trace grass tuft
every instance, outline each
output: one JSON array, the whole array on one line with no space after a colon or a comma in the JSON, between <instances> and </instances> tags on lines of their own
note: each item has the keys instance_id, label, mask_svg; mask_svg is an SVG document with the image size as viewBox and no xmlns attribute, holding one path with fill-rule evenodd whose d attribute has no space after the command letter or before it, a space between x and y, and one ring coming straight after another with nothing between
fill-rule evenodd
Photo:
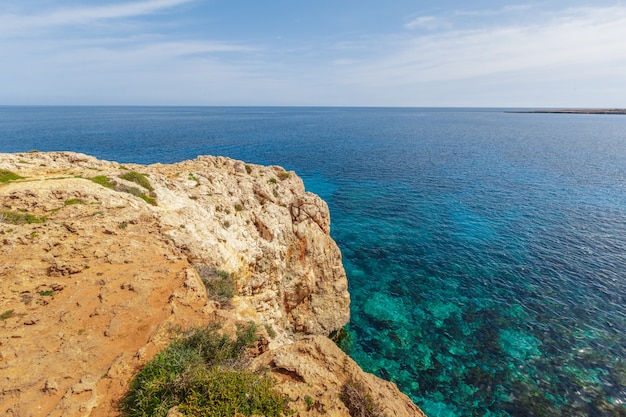
<instances>
[{"instance_id":1,"label":"grass tuft","mask_svg":"<svg viewBox=\"0 0 626 417\"><path fill-rule=\"evenodd\" d=\"M273 339L277 336L276 332L273 327L273 326L269 324L265 324L264 326L268 335L271 339Z\"/></svg>"},{"instance_id":2,"label":"grass tuft","mask_svg":"<svg viewBox=\"0 0 626 417\"><path fill-rule=\"evenodd\" d=\"M24 177L18 175L8 170L0 169L0 183L7 183L14 180L23 179Z\"/></svg>"},{"instance_id":3,"label":"grass tuft","mask_svg":"<svg viewBox=\"0 0 626 417\"><path fill-rule=\"evenodd\" d=\"M64 205L66 206L78 204L85 204L87 203L83 200L78 198L70 198L72 199L65 200Z\"/></svg>"},{"instance_id":4,"label":"grass tuft","mask_svg":"<svg viewBox=\"0 0 626 417\"><path fill-rule=\"evenodd\" d=\"M5 311L1 314L0 315L0 320L6 320L13 316L14 312L14 310L12 309L10 310Z\"/></svg>"},{"instance_id":5,"label":"grass tuft","mask_svg":"<svg viewBox=\"0 0 626 417\"><path fill-rule=\"evenodd\" d=\"M127 417L151 416L164 417L172 407L177 406L183 414L191 416L202 416L229 417L237 415L262 415L270 417L277 417L288 413L287 397L274 390L272 380L267 375L255 373L242 369L246 349L256 341L256 326L252 323L246 327L239 327L235 341L218 333L218 328L214 326L196 329L175 340L143 368L132 382L129 392L122 402L122 409Z\"/></svg>"},{"instance_id":6,"label":"grass tuft","mask_svg":"<svg viewBox=\"0 0 626 417\"><path fill-rule=\"evenodd\" d=\"M36 224L43 223L46 221L45 217L41 217L35 216L31 214L25 213L20 213L8 211L0 211L0 223L12 224L16 225L23 224Z\"/></svg>"},{"instance_id":7,"label":"grass tuft","mask_svg":"<svg viewBox=\"0 0 626 417\"><path fill-rule=\"evenodd\" d=\"M120 175L122 179L133 182L139 185L149 191L153 193L154 189L151 185L146 175L135 171L130 171Z\"/></svg>"},{"instance_id":8,"label":"grass tuft","mask_svg":"<svg viewBox=\"0 0 626 417\"><path fill-rule=\"evenodd\" d=\"M351 417L386 417L386 414L384 414L377 403L373 400L365 387L362 383L352 380L348 380L342 387L340 398L348 409Z\"/></svg>"},{"instance_id":9,"label":"grass tuft","mask_svg":"<svg viewBox=\"0 0 626 417\"><path fill-rule=\"evenodd\" d=\"M90 178L86 178L89 180L104 187L112 189L115 188L115 183L111 181L109 177L104 175L101 175Z\"/></svg>"},{"instance_id":10,"label":"grass tuft","mask_svg":"<svg viewBox=\"0 0 626 417\"><path fill-rule=\"evenodd\" d=\"M235 278L234 274L221 270L217 270L214 268L204 265L197 265L195 267L203 282L210 298L215 300L223 307L229 306L232 299L236 293Z\"/></svg>"},{"instance_id":11,"label":"grass tuft","mask_svg":"<svg viewBox=\"0 0 626 417\"><path fill-rule=\"evenodd\" d=\"M125 192L140 198L144 200L145 202L154 206L158 205L157 204L156 199L152 197L147 195L137 187L133 187L121 184L116 187L116 191Z\"/></svg>"}]
</instances>

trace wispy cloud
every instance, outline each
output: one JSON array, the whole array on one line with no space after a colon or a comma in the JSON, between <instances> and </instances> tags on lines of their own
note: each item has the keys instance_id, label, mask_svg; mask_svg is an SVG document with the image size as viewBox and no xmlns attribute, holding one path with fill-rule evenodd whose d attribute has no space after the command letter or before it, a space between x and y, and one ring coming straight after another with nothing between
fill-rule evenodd
<instances>
[{"instance_id":1,"label":"wispy cloud","mask_svg":"<svg viewBox=\"0 0 626 417\"><path fill-rule=\"evenodd\" d=\"M485 97L480 104L495 105L518 103L516 96L532 100L531 91L538 91L541 97L549 96L557 83L564 98L572 85L583 86L601 101L610 96L623 103L624 89L613 86L626 72L626 6L570 8L554 12L522 5L480 10L451 10L441 15L428 14L411 16L395 32L377 36L369 30L333 33L325 37L296 32L288 33L289 40L274 41L255 28L236 38L216 39L205 23L214 9L203 7L197 0L116 0L115 4L27 12L20 3L0 7L0 80L4 81L0 93L0 103L70 102L74 103L255 104L402 105L477 105L477 96L495 98L489 103ZM154 19L156 13L166 15L167 19ZM370 33L361 38L354 33Z\"/></svg>"},{"instance_id":2,"label":"wispy cloud","mask_svg":"<svg viewBox=\"0 0 626 417\"><path fill-rule=\"evenodd\" d=\"M458 16L485 17L491 17L506 14L516 13L528 11L534 9L536 6L530 4L520 5L509 5L498 8L473 10L461 9L456 10L452 13L455 15Z\"/></svg>"},{"instance_id":3,"label":"wispy cloud","mask_svg":"<svg viewBox=\"0 0 626 417\"><path fill-rule=\"evenodd\" d=\"M582 65L598 65L606 63L626 62L626 49L622 40L626 38L626 7L569 9L540 24L535 23L462 30L451 30L403 39L393 38L378 45L381 50L393 52L376 54L376 61L362 61L350 70L350 79L377 83L402 84L440 80L466 79L474 77L507 72L516 72L533 69L572 71Z\"/></svg>"},{"instance_id":4,"label":"wispy cloud","mask_svg":"<svg viewBox=\"0 0 626 417\"><path fill-rule=\"evenodd\" d=\"M30 13L26 14L6 14L0 15L0 34L24 33L37 28L45 28L68 25L82 25L97 21L135 17L152 14L164 9L188 3L195 0L150 0L146 1L111 5L74 8L64 8L43 13L37 14Z\"/></svg>"},{"instance_id":5,"label":"wispy cloud","mask_svg":"<svg viewBox=\"0 0 626 417\"><path fill-rule=\"evenodd\" d=\"M448 22L444 19L439 17L431 16L421 16L414 18L405 24L405 28L410 30L420 28L418 29L434 30L443 27L448 26Z\"/></svg>"}]
</instances>

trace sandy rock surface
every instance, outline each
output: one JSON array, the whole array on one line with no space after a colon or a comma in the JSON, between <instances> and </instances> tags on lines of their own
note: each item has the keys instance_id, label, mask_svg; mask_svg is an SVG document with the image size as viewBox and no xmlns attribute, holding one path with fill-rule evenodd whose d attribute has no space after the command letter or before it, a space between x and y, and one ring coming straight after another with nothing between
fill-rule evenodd
<instances>
[{"instance_id":1,"label":"sandy rock surface","mask_svg":"<svg viewBox=\"0 0 626 417\"><path fill-rule=\"evenodd\" d=\"M225 158L205 156L172 165L121 165L80 154L56 153L0 154L0 170L9 170L24 178L0 184L0 313L4 317L0 322L0 413L16 416L118 416L117 406L135 372L170 341L173 328L221 322L225 330L235 328L235 323L252 320L275 332L270 338L264 330L264 352L255 360L256 366L271 365L279 389L291 396L297 415L350 415L338 396L342 383L351 378L362 382L390 416L423 415L395 386L366 373L324 336L344 326L349 321L349 295L339 249L329 235L330 217L325 201L305 191L301 178L280 168L251 165ZM201 266L234 274L237 293L228 307L210 299L195 267ZM120 177L133 170L145 175L152 190ZM15 222L8 218L15 214L43 220L39 223ZM314 409L306 404L305 396L316 400ZM101 185L103 176L110 188Z\"/></svg>"}]
</instances>

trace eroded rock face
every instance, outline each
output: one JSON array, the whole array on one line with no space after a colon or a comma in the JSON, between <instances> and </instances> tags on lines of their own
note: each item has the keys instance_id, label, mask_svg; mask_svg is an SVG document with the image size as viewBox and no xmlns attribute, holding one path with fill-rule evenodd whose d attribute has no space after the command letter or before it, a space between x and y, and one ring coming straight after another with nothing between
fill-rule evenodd
<instances>
[{"instance_id":1,"label":"eroded rock face","mask_svg":"<svg viewBox=\"0 0 626 417\"><path fill-rule=\"evenodd\" d=\"M268 367L272 369L277 381L277 387L294 399L294 407L300 416L314 416L318 415L337 416L349 415L348 409L340 398L341 389L348 381L357 382L365 388L373 400L380 405L380 409L385 415L402 417L417 416L421 417L425 415L406 396L398 391L396 386L373 375L363 372L357 364L343 352L328 338L317 336L307 336L298 341L267 352L255 359L253 367Z\"/></svg>"},{"instance_id":2,"label":"eroded rock face","mask_svg":"<svg viewBox=\"0 0 626 417\"><path fill-rule=\"evenodd\" d=\"M322 406L346 416L346 408L334 407L342 377L326 380L339 363L350 360L324 337L349 321L349 297L339 249L331 238L328 206L318 197L305 191L300 177L279 167L263 167L219 157L206 156L172 165L120 165L77 153L0 154L0 168L15 172L26 179L0 184L0 211L46 218L44 223L10 224L7 216L0 214L0 314L7 315L0 323L0 412L17 416L106 416L118 414L116 403L123 395L135 371L168 343L172 336L170 328L221 322L225 330L234 329L237 322L253 320L274 330L277 335L265 336L266 351L258 363L269 360L288 366L271 353L294 359L299 353L320 366L315 385L329 387L327 396L315 394ZM235 274L236 294L230 308L223 309L207 295L194 263ZM154 190L150 191L120 176L133 170L144 174ZM350 375L366 380L376 377L362 373L354 363ZM155 206L132 193L155 197ZM367 383L376 396L376 386L388 386L379 382ZM100 185L88 179L100 176ZM388 391L400 395L392 384ZM289 384L280 384L287 393Z\"/></svg>"}]
</instances>

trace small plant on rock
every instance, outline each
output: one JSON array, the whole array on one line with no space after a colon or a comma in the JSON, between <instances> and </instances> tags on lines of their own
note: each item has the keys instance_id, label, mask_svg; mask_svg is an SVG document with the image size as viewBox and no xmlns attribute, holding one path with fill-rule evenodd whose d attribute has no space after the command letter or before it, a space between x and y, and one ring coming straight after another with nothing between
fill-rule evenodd
<instances>
[{"instance_id":1,"label":"small plant on rock","mask_svg":"<svg viewBox=\"0 0 626 417\"><path fill-rule=\"evenodd\" d=\"M0 315L0 320L6 320L13 316L14 312L14 310L13 309L5 311L1 314Z\"/></svg>"},{"instance_id":2,"label":"small plant on rock","mask_svg":"<svg viewBox=\"0 0 626 417\"><path fill-rule=\"evenodd\" d=\"M313 398L307 395L307 396L304 397L304 400L307 407L307 411L310 411L314 404L314 402Z\"/></svg>"},{"instance_id":3,"label":"small plant on rock","mask_svg":"<svg viewBox=\"0 0 626 417\"><path fill-rule=\"evenodd\" d=\"M0 211L0 223L12 224L16 225L23 224L36 224L45 222L45 217L39 217L31 214L25 213L20 213L9 211Z\"/></svg>"},{"instance_id":4,"label":"small plant on rock","mask_svg":"<svg viewBox=\"0 0 626 417\"><path fill-rule=\"evenodd\" d=\"M386 417L386 414L384 414L377 403L372 399L365 386L360 382L351 379L344 384L339 397L348 409L351 417Z\"/></svg>"},{"instance_id":5,"label":"small plant on rock","mask_svg":"<svg viewBox=\"0 0 626 417\"><path fill-rule=\"evenodd\" d=\"M156 206L157 204L156 199L152 197L147 195L138 188L125 185L122 184L115 187L116 191L125 192L140 198L144 200L147 203Z\"/></svg>"},{"instance_id":6,"label":"small plant on rock","mask_svg":"<svg viewBox=\"0 0 626 417\"><path fill-rule=\"evenodd\" d=\"M135 171L130 171L120 175L122 179L133 182L139 185L149 191L153 193L154 189L150 183L146 175Z\"/></svg>"},{"instance_id":7,"label":"small plant on rock","mask_svg":"<svg viewBox=\"0 0 626 417\"><path fill-rule=\"evenodd\" d=\"M65 200L64 203L65 206L73 205L78 204L85 204L87 203L83 200L78 198L70 198L72 199Z\"/></svg>"},{"instance_id":8,"label":"small plant on rock","mask_svg":"<svg viewBox=\"0 0 626 417\"><path fill-rule=\"evenodd\" d=\"M204 265L197 265L195 268L200 276L210 298L214 299L216 301L223 307L229 306L231 300L236 293L235 277L233 273L229 273L226 271L220 270Z\"/></svg>"},{"instance_id":9,"label":"small plant on rock","mask_svg":"<svg viewBox=\"0 0 626 417\"><path fill-rule=\"evenodd\" d=\"M115 188L115 183L111 181L112 180L108 177L104 175L100 175L90 178L86 178L89 180L95 183L111 189Z\"/></svg>"}]
</instances>

